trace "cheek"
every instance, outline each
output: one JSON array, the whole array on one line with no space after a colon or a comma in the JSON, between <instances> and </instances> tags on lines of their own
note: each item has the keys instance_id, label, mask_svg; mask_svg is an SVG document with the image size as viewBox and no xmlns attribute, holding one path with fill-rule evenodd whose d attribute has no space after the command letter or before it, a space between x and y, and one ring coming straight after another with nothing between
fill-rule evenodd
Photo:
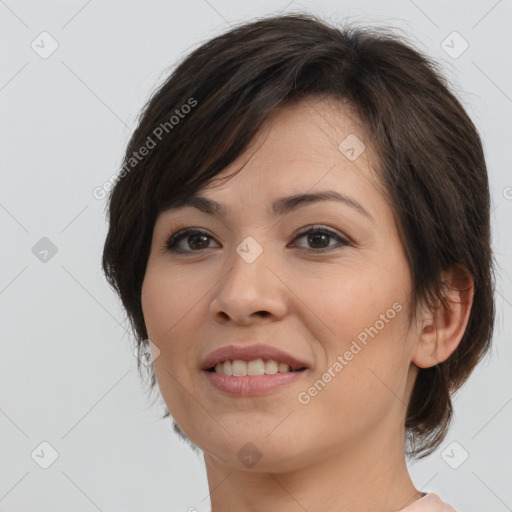
<instances>
[{"instance_id":1,"label":"cheek","mask_svg":"<svg viewBox=\"0 0 512 512\"><path fill-rule=\"evenodd\" d=\"M155 337L156 342L156 336L162 328L162 324L166 322L166 317L165 312L173 311L173 303L172 296L168 291L168 284L165 277L159 275L148 266L142 287L141 296L141 304L144 318L148 333L149 338Z\"/></svg>"},{"instance_id":2,"label":"cheek","mask_svg":"<svg viewBox=\"0 0 512 512\"><path fill-rule=\"evenodd\" d=\"M141 298L142 309L149 339L159 348L159 355L154 361L154 369L158 384L167 406L173 417L185 421L186 417L185 411L191 407L189 394L183 392L183 388L190 389L197 372L196 361L192 355L190 342L192 338L194 326L198 322L196 316L200 310L204 315L200 298L204 293L204 289L199 289L197 294L192 293L195 288L178 277L178 273L161 268L161 266L149 264L146 273L142 287Z\"/></svg>"},{"instance_id":3,"label":"cheek","mask_svg":"<svg viewBox=\"0 0 512 512\"><path fill-rule=\"evenodd\" d=\"M149 263L142 287L141 296L142 309L148 332L160 337L166 332L170 334L179 327L178 322L190 313L199 300L201 295L205 291L199 289L191 283L190 279L186 280L178 272Z\"/></svg>"},{"instance_id":4,"label":"cheek","mask_svg":"<svg viewBox=\"0 0 512 512\"><path fill-rule=\"evenodd\" d=\"M294 291L301 300L309 314L304 314L302 318L314 318L310 326L324 339L345 340L356 336L379 321L381 315L393 319L401 315L393 309L393 304L399 302L402 306L408 283L402 279L397 269L385 269L367 264L344 262L344 265L334 265L326 271L302 273L299 278L294 279Z\"/></svg>"},{"instance_id":5,"label":"cheek","mask_svg":"<svg viewBox=\"0 0 512 512\"><path fill-rule=\"evenodd\" d=\"M319 363L319 373L329 369L337 375L336 379L341 385L359 386L376 381L380 375L387 381L393 378L393 371L397 374L397 379L401 381L403 372L408 368L406 339L407 317L406 299L409 285L408 275L397 261L394 267L373 265L333 269L332 275L324 275L321 279L309 278L303 282L300 292L306 306L314 315L304 309L303 319L310 318L308 327L318 342L323 356ZM344 360L334 368L339 356Z\"/></svg>"},{"instance_id":6,"label":"cheek","mask_svg":"<svg viewBox=\"0 0 512 512\"><path fill-rule=\"evenodd\" d=\"M207 308L208 304L205 292L210 289L212 285L208 280L208 276L198 277L197 272L183 272L178 269L156 264L149 264L142 287L141 298L142 309L149 339L159 348L160 354L153 366L157 375L165 377L165 369L182 381L189 378L196 372L197 359L195 355L196 348L193 343L199 326L208 313Z\"/></svg>"}]
</instances>

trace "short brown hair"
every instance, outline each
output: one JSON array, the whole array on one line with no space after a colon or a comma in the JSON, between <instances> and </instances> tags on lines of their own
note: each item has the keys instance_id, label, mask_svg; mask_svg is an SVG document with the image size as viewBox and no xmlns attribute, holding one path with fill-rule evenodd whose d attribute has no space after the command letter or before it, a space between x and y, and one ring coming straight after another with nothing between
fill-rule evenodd
<instances>
[{"instance_id":1,"label":"short brown hair","mask_svg":"<svg viewBox=\"0 0 512 512\"><path fill-rule=\"evenodd\" d=\"M140 351L148 341L141 305L141 289L149 254L153 228L158 214L171 204L181 201L209 182L242 153L272 110L290 101L314 97L348 101L358 115L377 154L376 166L408 259L413 286L411 315L419 299L425 299L429 306L438 300L445 304L441 272L458 264L468 271L474 283L474 298L467 327L459 345L447 360L431 368L419 369L406 416L406 426L410 449L407 453L420 459L435 450L444 439L453 414L451 395L460 388L490 347L494 323L494 262L490 242L490 202L487 170L479 134L436 63L416 49L409 42L383 28L349 26L337 28L308 13L266 17L239 26L201 45L183 60L146 103L126 151L123 168L108 199L109 226L102 263L107 280L121 297ZM133 155L151 140L156 145L136 162ZM152 370L150 390L157 382ZM187 439L175 422L174 430Z\"/></svg>"}]
</instances>

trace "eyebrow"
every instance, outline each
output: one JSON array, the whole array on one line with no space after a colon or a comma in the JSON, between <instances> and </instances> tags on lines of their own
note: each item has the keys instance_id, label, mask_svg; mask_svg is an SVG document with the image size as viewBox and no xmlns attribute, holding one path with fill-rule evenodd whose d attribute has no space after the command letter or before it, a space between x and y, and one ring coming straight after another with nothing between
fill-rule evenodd
<instances>
[{"instance_id":1,"label":"eyebrow","mask_svg":"<svg viewBox=\"0 0 512 512\"><path fill-rule=\"evenodd\" d=\"M335 201L349 206L368 218L371 222L375 223L373 216L354 199L340 192L328 190L311 193L304 193L278 198L272 202L272 210L275 216L283 216L292 211L310 204L317 203L321 201ZM211 199L193 193L191 196L173 203L165 207L163 211L167 212L188 206L193 207L207 214L223 218L227 216L228 212L225 206Z\"/></svg>"}]
</instances>

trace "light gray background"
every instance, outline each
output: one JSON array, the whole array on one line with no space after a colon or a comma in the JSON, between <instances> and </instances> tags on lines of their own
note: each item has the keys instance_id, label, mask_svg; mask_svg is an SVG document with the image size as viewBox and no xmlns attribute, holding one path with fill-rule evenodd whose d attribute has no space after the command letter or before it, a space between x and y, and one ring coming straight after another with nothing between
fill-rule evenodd
<instances>
[{"instance_id":1,"label":"light gray background","mask_svg":"<svg viewBox=\"0 0 512 512\"><path fill-rule=\"evenodd\" d=\"M493 204L493 243L499 265L496 334L491 355L480 365L455 400L455 420L445 443L433 456L409 467L417 488L439 494L460 512L512 510L510 433L512 420L511 349L511 252L512 183L510 153L512 134L512 74L510 66L512 2L491 0L467 2L412 0L391 1L276 1L191 0L184 2L144 1L0 1L1 67L0 71L1 141L0 223L2 236L0 275L1 350L0 367L0 512L100 511L185 511L190 507L207 511L210 502L202 460L170 432L170 422L158 421L162 408L148 402L139 380L123 310L102 276L99 263L106 230L103 201L93 198L92 190L106 182L119 168L123 152L144 101L186 52L236 23L273 12L311 11L333 21L345 17L364 23L400 27L418 47L440 61L483 138L488 163ZM42 263L31 249L45 236L57 247L57 254ZM32 41L48 49L50 39L40 40L45 30L58 42L58 49L45 60L31 48ZM470 44L457 59L445 51L446 44L459 51L462 41L451 35L455 30ZM36 463L51 455L43 440L58 452L58 459L46 470Z\"/></svg>"}]
</instances>

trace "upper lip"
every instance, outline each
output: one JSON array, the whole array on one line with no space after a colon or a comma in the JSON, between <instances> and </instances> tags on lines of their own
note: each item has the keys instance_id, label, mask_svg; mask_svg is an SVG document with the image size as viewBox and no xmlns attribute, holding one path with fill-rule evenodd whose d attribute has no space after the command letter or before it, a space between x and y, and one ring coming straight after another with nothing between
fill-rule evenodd
<instances>
[{"instance_id":1,"label":"upper lip","mask_svg":"<svg viewBox=\"0 0 512 512\"><path fill-rule=\"evenodd\" d=\"M285 363L289 365L292 370L297 370L304 367L309 367L306 363L299 360L287 353L273 346L262 344L255 344L257 345L242 346L228 345L215 350L209 353L207 357L201 362L201 370L207 370L213 367L218 363L230 360L230 361L237 360L249 361L257 359L261 359L266 360L271 359L281 363Z\"/></svg>"}]
</instances>

